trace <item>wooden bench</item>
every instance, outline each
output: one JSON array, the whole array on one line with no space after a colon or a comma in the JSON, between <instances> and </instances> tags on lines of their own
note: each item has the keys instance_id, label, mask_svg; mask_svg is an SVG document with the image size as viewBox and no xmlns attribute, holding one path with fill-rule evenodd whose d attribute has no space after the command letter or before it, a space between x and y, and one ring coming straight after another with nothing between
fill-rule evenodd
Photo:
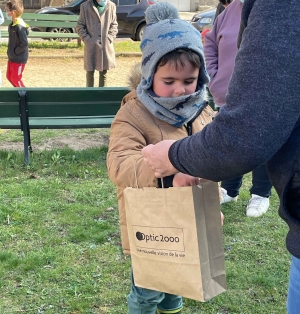
<instances>
[{"instance_id":1,"label":"wooden bench","mask_svg":"<svg viewBox=\"0 0 300 314\"><path fill-rule=\"evenodd\" d=\"M104 88L0 88L0 128L5 129L18 129L23 130L25 163L29 165L29 153L32 152L30 132L31 129L54 129L77 128L109 128L116 113L120 107L122 98L130 91L125 87L108 87Z\"/></svg>"},{"instance_id":2,"label":"wooden bench","mask_svg":"<svg viewBox=\"0 0 300 314\"><path fill-rule=\"evenodd\" d=\"M57 40L77 39L78 45L79 47L81 44L81 39L75 31L76 26L78 18L78 15L47 14L27 13L23 13L22 17L25 22L30 26L30 30L28 38L37 38ZM1 37L8 38L8 30L1 30ZM5 20L2 26L8 26L11 22L11 20L7 20L5 16ZM37 30L38 28L42 28L46 30L42 32Z\"/></svg>"}]
</instances>

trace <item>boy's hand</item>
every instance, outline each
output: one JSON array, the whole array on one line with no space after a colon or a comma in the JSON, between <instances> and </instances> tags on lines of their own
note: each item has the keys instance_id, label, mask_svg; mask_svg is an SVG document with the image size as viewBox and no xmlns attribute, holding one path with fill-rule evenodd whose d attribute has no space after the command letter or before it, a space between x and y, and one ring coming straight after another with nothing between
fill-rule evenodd
<instances>
[{"instance_id":1,"label":"boy's hand","mask_svg":"<svg viewBox=\"0 0 300 314\"><path fill-rule=\"evenodd\" d=\"M224 220L224 216L222 212L220 212L221 214L221 224L223 227Z\"/></svg>"},{"instance_id":2,"label":"boy's hand","mask_svg":"<svg viewBox=\"0 0 300 314\"><path fill-rule=\"evenodd\" d=\"M192 186L197 185L200 183L200 179L196 177L191 176L183 173L177 173L174 175L173 182L173 187L177 187Z\"/></svg>"}]
</instances>

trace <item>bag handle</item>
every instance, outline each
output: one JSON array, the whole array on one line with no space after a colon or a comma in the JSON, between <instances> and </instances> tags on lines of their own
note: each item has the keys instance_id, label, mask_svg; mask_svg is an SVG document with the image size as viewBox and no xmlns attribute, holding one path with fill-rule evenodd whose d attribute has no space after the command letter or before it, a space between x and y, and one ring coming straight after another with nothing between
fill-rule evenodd
<instances>
[{"instance_id":1,"label":"bag handle","mask_svg":"<svg viewBox=\"0 0 300 314\"><path fill-rule=\"evenodd\" d=\"M139 188L138 184L137 173L136 168L136 164L139 159L143 158L143 156L142 156L138 158L137 158L134 163L134 172L136 184L136 188Z\"/></svg>"},{"instance_id":2,"label":"bag handle","mask_svg":"<svg viewBox=\"0 0 300 314\"><path fill-rule=\"evenodd\" d=\"M143 158L143 156L142 156L138 158L137 158L134 163L134 172L136 184L136 188L139 188L138 183L137 174L136 167L136 163L137 163L139 159ZM161 183L163 189L164 187L164 185L163 178L159 178L161 179Z\"/></svg>"}]
</instances>

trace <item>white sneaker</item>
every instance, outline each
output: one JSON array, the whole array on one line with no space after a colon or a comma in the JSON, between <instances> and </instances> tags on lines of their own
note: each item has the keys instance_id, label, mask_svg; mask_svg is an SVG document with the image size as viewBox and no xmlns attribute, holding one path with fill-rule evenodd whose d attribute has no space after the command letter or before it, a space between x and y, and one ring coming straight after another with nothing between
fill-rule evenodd
<instances>
[{"instance_id":1,"label":"white sneaker","mask_svg":"<svg viewBox=\"0 0 300 314\"><path fill-rule=\"evenodd\" d=\"M259 195L252 194L252 196L248 203L246 211L246 215L249 217L258 217L265 213L268 209L269 207L269 198L265 197L257 196Z\"/></svg>"},{"instance_id":2,"label":"white sneaker","mask_svg":"<svg viewBox=\"0 0 300 314\"><path fill-rule=\"evenodd\" d=\"M236 202L238 198L238 196L234 197L230 197L227 193L227 190L223 188L221 188L221 192L222 200L221 198L220 204L222 204L233 201Z\"/></svg>"}]
</instances>

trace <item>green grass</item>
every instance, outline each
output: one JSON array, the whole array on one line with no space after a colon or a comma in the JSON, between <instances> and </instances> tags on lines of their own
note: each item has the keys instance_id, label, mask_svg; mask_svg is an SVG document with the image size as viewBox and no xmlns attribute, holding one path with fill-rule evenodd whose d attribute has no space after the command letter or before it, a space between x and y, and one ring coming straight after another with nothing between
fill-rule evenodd
<instances>
[{"instance_id":1,"label":"green grass","mask_svg":"<svg viewBox=\"0 0 300 314\"><path fill-rule=\"evenodd\" d=\"M129 291L130 259L122 254L121 248L116 194L116 190L108 177L105 163L107 147L78 151L66 149L37 152L33 153L30 166L24 166L22 152L0 151L0 171L1 175L0 190L0 293L0 314L21 313L44 313L51 314L64 313L83 314L102 313L127 313L126 296ZM225 215L224 234L224 244L228 291L205 303L186 299L183 314L227 314L232 313L247 314L272 314L285 313L285 306L290 258L285 248L285 236L287 228L277 215L278 199L274 191L271 197L271 207L265 215L256 219L245 217L245 210L251 178L249 174L245 176L241 194L237 203L225 204L222 209ZM42 142L44 138L58 136L67 130L38 132L34 130L31 137L37 142ZM11 140L18 141L23 139L17 137L18 131L9 131L0 135L0 142Z\"/></svg>"},{"instance_id":2,"label":"green grass","mask_svg":"<svg viewBox=\"0 0 300 314\"><path fill-rule=\"evenodd\" d=\"M69 49L78 50L78 52L82 52L83 50L83 45L80 47L77 46L77 41L65 42L60 43L60 42L44 40L42 41L30 41L29 44L29 49L34 49L38 50L41 49L45 50L58 49ZM114 44L115 51L116 53L125 52L140 52L140 47L139 49L140 42L135 42L129 39L128 40L120 41L115 41ZM0 44L0 54L5 54L7 49L7 42Z\"/></svg>"}]
</instances>

